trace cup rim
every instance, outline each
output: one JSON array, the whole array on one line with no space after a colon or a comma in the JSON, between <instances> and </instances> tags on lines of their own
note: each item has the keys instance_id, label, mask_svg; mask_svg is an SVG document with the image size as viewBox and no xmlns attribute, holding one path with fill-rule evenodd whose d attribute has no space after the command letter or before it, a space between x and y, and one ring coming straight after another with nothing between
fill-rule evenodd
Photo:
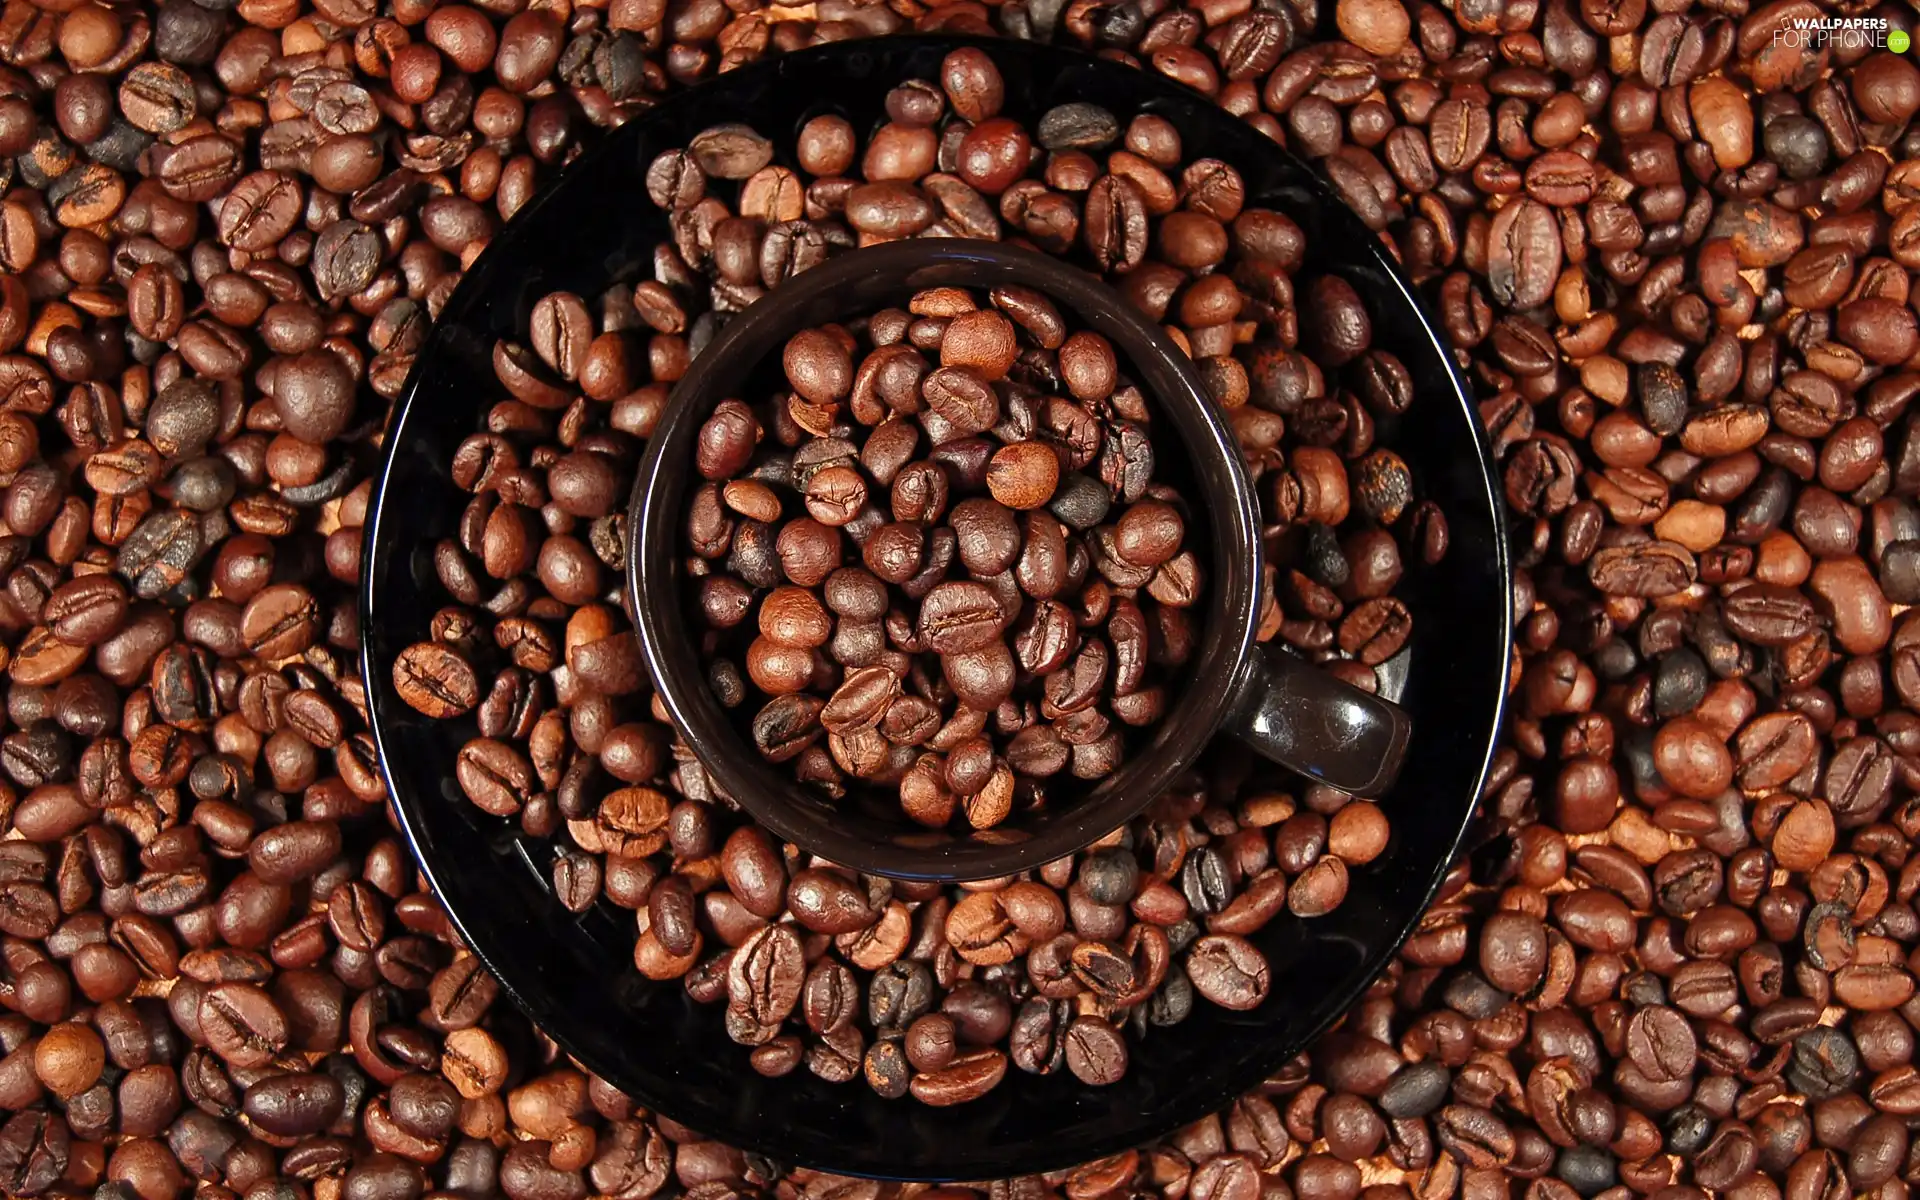
<instances>
[{"instance_id":1,"label":"cup rim","mask_svg":"<svg viewBox=\"0 0 1920 1200\"><path fill-rule=\"evenodd\" d=\"M696 357L660 411L637 473L629 508L626 574L636 633L658 696L675 727L722 789L777 836L844 866L902 879L960 881L1008 876L1080 850L1137 816L1202 752L1223 722L1255 641L1263 552L1255 500L1237 441L1184 351L1105 282L1062 259L983 240L924 237L855 249L793 277L734 317ZM1197 500L1205 504L1210 546L1199 651L1180 676L1183 687L1152 737L1111 774L1029 832L1011 822L967 837L929 829L922 845L860 836L835 818L830 802L768 768L723 711L708 684L685 611L678 553L687 495L699 482L690 467L694 439L709 410L798 329L869 307L879 292L901 296L927 286L991 287L1009 283L1041 292L1109 340L1151 401L1173 426L1192 470Z\"/></svg>"}]
</instances>

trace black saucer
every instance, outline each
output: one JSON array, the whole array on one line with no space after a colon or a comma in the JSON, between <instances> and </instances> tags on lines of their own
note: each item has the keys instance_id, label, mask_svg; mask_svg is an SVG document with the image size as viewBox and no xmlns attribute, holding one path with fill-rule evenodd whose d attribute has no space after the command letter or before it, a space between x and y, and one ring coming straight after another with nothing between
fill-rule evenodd
<instances>
[{"instance_id":1,"label":"black saucer","mask_svg":"<svg viewBox=\"0 0 1920 1200\"><path fill-rule=\"evenodd\" d=\"M932 1179L985 1179L1058 1168L1139 1144L1223 1106L1295 1055L1353 1003L1413 928L1460 845L1493 749L1507 679L1511 597L1498 483L1468 394L1432 321L1373 236L1304 165L1210 102L1157 76L1066 50L1020 42L915 36L828 45L737 70L670 100L613 133L506 227L463 279L421 354L387 437L388 454L367 524L362 621L368 704L394 804L426 874L464 938L523 1009L577 1059L645 1104L695 1129L783 1162L845 1173ZM694 1004L677 983L652 984L631 967L632 915L610 910L571 916L549 895L549 848L471 806L452 779L456 747L475 734L472 721L434 722L409 709L393 692L392 663L445 602L431 565L434 542L452 535L466 497L448 475L453 449L501 392L489 362L494 339L520 329L534 300L557 288L593 297L613 281L646 273L667 221L648 201L642 179L650 159L715 123L744 120L775 140L789 165L793 137L804 120L834 110L865 131L881 120L885 91L906 78L935 78L942 56L962 43L987 48L1006 77L1005 115L1031 123L1056 103L1092 100L1127 120L1139 110L1160 113L1180 128L1188 155L1221 157L1245 175L1250 203L1287 211L1309 234L1308 272L1335 270L1355 285L1373 313L1376 345L1397 353L1412 374L1419 399L1401 419L1381 422L1380 439L1410 461L1422 495L1440 503L1453 546L1438 568L1411 566L1402 593L1416 614L1411 664L1402 698L1416 725L1400 784L1383 802L1395 828L1389 851L1352 875L1349 898L1333 915L1309 922L1282 916L1256 937L1276 972L1271 999L1255 1012L1233 1013L1200 1002L1187 1022L1134 1040L1131 1071L1120 1085L1089 1089L1064 1072L1038 1078L1015 1070L986 1099L945 1111L877 1097L862 1084L828 1085L802 1069L778 1081L757 1077L723 1029L722 1007Z\"/></svg>"}]
</instances>

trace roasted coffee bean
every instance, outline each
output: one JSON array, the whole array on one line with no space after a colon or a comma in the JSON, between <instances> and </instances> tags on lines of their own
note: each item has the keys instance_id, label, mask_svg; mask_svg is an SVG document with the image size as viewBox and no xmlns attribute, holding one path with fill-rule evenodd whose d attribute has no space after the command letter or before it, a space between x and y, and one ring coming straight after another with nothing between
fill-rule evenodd
<instances>
[{"instance_id":1,"label":"roasted coffee bean","mask_svg":"<svg viewBox=\"0 0 1920 1200\"><path fill-rule=\"evenodd\" d=\"M1258 949L1236 935L1211 935L1195 943L1187 959L1187 972L1196 990L1207 999L1228 1009L1241 1010L1256 1007L1266 999L1270 986L1269 972L1266 961Z\"/></svg>"}]
</instances>

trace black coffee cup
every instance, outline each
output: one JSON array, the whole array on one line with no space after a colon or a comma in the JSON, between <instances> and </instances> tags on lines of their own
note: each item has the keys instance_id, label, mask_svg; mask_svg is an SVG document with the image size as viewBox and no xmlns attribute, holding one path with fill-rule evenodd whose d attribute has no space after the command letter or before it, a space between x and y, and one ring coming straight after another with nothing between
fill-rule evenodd
<instances>
[{"instance_id":1,"label":"black coffee cup","mask_svg":"<svg viewBox=\"0 0 1920 1200\"><path fill-rule=\"evenodd\" d=\"M929 237L847 252L786 282L730 321L676 386L656 421L632 494L627 562L635 624L657 692L681 735L728 795L779 836L849 868L902 878L966 880L1012 876L1084 847L1138 815L1223 731L1297 772L1355 794L1376 795L1390 787L1401 766L1412 725L1404 708L1343 682L1280 648L1256 643L1262 555L1258 504L1236 438L1187 357L1165 332L1099 279L1055 257L980 240ZM868 312L928 287L954 286L985 290L1012 285L1039 291L1109 342L1143 389L1154 415L1160 460L1183 450L1194 519L1204 527L1206 589L1197 655L1176 682L1179 699L1147 742L1098 783L984 830L952 835L918 826L884 803L868 811L814 792L764 761L717 700L685 614L688 583L681 570L695 443L702 425L721 400L742 396L751 376L800 330Z\"/></svg>"}]
</instances>

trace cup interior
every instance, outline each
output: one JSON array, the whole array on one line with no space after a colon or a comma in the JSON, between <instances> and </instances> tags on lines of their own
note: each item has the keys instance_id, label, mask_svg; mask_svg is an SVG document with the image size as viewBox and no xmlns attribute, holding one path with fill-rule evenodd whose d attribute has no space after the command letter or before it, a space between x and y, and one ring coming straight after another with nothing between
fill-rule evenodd
<instances>
[{"instance_id":1,"label":"cup interior","mask_svg":"<svg viewBox=\"0 0 1920 1200\"><path fill-rule=\"evenodd\" d=\"M1205 394L1190 361L1165 334L1098 278L1061 261L1021 249L962 239L920 239L848 252L789 281L728 322L676 387L654 430L634 488L628 558L637 628L660 695L683 735L721 788L781 836L844 865L900 878L975 879L1016 873L1085 846L1137 814L1200 752L1219 725L1235 675L1253 641L1260 562L1257 510L1233 433ZM685 521L695 479L690 467L699 427L722 399L752 402L786 389L780 350L801 329L872 312L930 286L963 286L979 291L1015 283L1047 294L1076 327L1093 329L1113 342L1123 378L1138 385L1148 404L1156 480L1180 489L1191 517L1187 540L1205 565L1205 590L1195 610L1195 651L1166 683L1172 695L1164 718L1128 739L1127 756L1116 770L1097 780L1075 781L1065 772L1047 781L1046 800L987 830L959 833L926 828L903 816L895 784L850 782L845 798L833 799L761 759L748 728L763 700L750 700L729 713L708 681L685 563Z\"/></svg>"}]
</instances>

